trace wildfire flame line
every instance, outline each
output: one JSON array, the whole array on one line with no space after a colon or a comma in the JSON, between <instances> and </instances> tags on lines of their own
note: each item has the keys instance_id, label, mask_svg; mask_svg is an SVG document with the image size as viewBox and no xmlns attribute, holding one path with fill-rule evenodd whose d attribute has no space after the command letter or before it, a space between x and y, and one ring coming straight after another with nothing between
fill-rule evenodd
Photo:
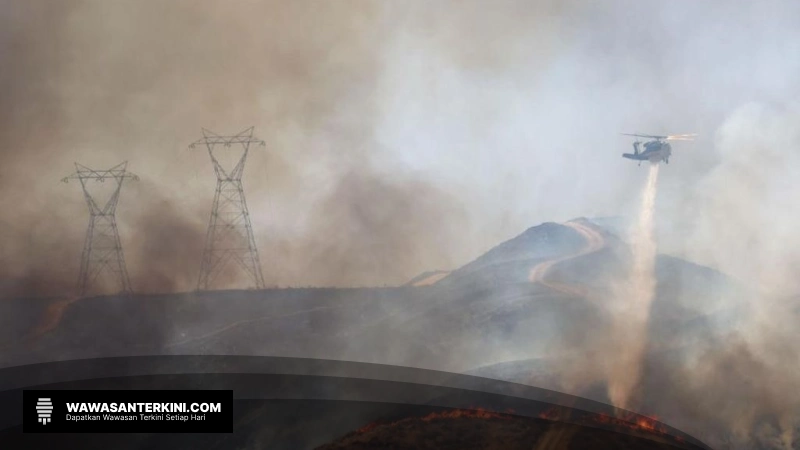
<instances>
[{"instance_id":1,"label":"wildfire flame line","mask_svg":"<svg viewBox=\"0 0 800 450\"><path fill-rule=\"evenodd\" d=\"M568 408L553 406L533 417L517 416L512 408L504 412L493 411L478 407L466 409L452 409L444 411L433 412L421 417L408 417L394 421L384 422L378 421L372 422L356 430L353 434L364 434L382 427L393 427L417 421L427 423L443 420L464 419L480 419L489 420L494 419L505 420L522 419L538 419L582 426L600 426L606 428L622 429L668 437L683 443L683 438L673 433L663 424L659 422L657 416L646 416L631 412L619 411L616 417L605 413L594 413L582 411L575 411Z\"/></svg>"},{"instance_id":2,"label":"wildfire flame line","mask_svg":"<svg viewBox=\"0 0 800 450\"><path fill-rule=\"evenodd\" d=\"M577 417L573 411L557 407L552 407L540 413L537 417L544 420L575 423L589 425L600 425L610 427L627 429L635 431L651 433L670 437L680 442L684 440L681 436L675 434L668 429L666 425L658 421L658 416L648 416L635 413L622 411L617 413L617 417L604 413L586 413Z\"/></svg>"},{"instance_id":3,"label":"wildfire flame line","mask_svg":"<svg viewBox=\"0 0 800 450\"><path fill-rule=\"evenodd\" d=\"M500 419L507 420L512 418L511 414L515 411L510 409L503 413L488 410L480 407L466 409L453 409L445 411L435 412L430 413L422 417L413 417L405 418L392 422L373 422L365 426L358 429L355 433L362 434L381 426L390 427L409 422L419 420L427 423L438 420L466 418L493 419Z\"/></svg>"}]
</instances>

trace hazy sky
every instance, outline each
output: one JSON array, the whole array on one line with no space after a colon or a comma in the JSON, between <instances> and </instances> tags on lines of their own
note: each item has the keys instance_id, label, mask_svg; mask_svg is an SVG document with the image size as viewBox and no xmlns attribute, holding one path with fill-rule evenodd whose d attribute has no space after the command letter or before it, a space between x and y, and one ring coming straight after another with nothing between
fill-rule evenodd
<instances>
[{"instance_id":1,"label":"hazy sky","mask_svg":"<svg viewBox=\"0 0 800 450\"><path fill-rule=\"evenodd\" d=\"M186 149L204 126L219 133L235 133L250 126L267 144L252 151L243 180L268 285L365 285L402 283L423 270L455 268L532 225L584 216L629 214L647 172L619 155L630 150L630 140L618 133L700 133L696 142L674 144L674 156L660 174L657 218L661 249L742 276L769 266L792 267L799 241L793 224L800 213L795 199L800 198L800 119L800 4L792 0L737 3L714 1L617 1L597 3L570 1L347 2L209 1L4 1L0 2L0 181L1 259L4 279L33 278L47 273L49 285L74 281L87 218L79 186L58 181L73 171L73 161L104 169L125 160L141 180L124 187L117 216L134 287L141 290L181 290L193 287L214 188L214 176L206 153Z\"/></svg>"},{"instance_id":2,"label":"hazy sky","mask_svg":"<svg viewBox=\"0 0 800 450\"><path fill-rule=\"evenodd\" d=\"M252 149L243 180L266 283L271 286L353 286L399 284L426 270L456 268L540 222L599 216L631 216L648 172L620 155L631 150L631 140L619 133L699 133L696 142L675 142L670 164L660 168L655 218L659 251L717 268L753 288L742 326L713 354L700 342L697 360L686 362L685 403L741 425L765 411L776 415L787 430L800 402L797 315L785 313L800 290L800 31L800 1L764 0L756 2L623 0L595 2L568 0L433 1L75 0L0 0L0 296L62 294L74 288L88 216L79 185L58 181L74 171L73 162L106 169L123 161L142 179L124 186L117 215L133 288L139 292L184 291L195 286L215 184L209 157L201 148L187 149L204 128L231 135L251 126L266 145ZM696 392L708 393L708 400L698 404Z\"/></svg>"}]
</instances>

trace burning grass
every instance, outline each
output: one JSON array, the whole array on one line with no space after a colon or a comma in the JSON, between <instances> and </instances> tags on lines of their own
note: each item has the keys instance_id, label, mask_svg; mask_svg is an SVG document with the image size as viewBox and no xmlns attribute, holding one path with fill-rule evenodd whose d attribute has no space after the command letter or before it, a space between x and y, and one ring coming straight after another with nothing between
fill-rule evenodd
<instances>
[{"instance_id":1,"label":"burning grass","mask_svg":"<svg viewBox=\"0 0 800 450\"><path fill-rule=\"evenodd\" d=\"M479 408L469 409L451 409L433 412L423 416L409 417L391 421L371 423L323 447L318 450L388 448L398 449L536 449L541 448L562 449L602 449L675 448L674 444L684 444L682 439L673 439L666 428L655 419L634 414L618 418L602 414L589 414L571 419L569 410L555 407L542 412L536 417L525 417L514 415L514 411L497 412Z\"/></svg>"}]
</instances>

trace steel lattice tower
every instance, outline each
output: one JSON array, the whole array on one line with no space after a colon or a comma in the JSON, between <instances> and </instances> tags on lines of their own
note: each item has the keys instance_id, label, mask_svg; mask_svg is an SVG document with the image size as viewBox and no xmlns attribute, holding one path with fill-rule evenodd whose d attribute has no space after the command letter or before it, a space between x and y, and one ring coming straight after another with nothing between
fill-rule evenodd
<instances>
[{"instance_id":1,"label":"steel lattice tower","mask_svg":"<svg viewBox=\"0 0 800 450\"><path fill-rule=\"evenodd\" d=\"M117 278L121 292L128 293L132 292L116 221L115 213L122 185L125 180L138 180L137 176L126 171L127 161L106 170L94 170L79 164L75 162L76 172L61 181L66 182L76 179L80 181L90 213L90 219L83 248L78 283L78 290L80 295L86 294L90 286L105 269ZM105 182L107 179L117 184L107 201L103 204L98 203L89 190L89 182Z\"/></svg>"},{"instance_id":2,"label":"steel lattice tower","mask_svg":"<svg viewBox=\"0 0 800 450\"><path fill-rule=\"evenodd\" d=\"M249 275L258 289L263 289L265 285L243 189L242 176L246 160L251 144L266 145L263 141L253 137L253 126L235 136L221 136L202 128L203 138L190 145L190 149L200 144L206 146L217 177L217 182L201 265L197 290L207 290L216 277L231 259L237 262ZM228 147L241 144L242 152L233 168L228 171L219 161L215 154L215 147L219 146Z\"/></svg>"}]
</instances>

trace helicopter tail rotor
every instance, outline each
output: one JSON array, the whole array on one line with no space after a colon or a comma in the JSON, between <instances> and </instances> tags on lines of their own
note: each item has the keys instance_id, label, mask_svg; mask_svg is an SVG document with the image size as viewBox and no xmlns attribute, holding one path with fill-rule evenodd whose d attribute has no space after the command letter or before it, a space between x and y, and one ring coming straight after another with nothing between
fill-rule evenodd
<instances>
[{"instance_id":1,"label":"helicopter tail rotor","mask_svg":"<svg viewBox=\"0 0 800 450\"><path fill-rule=\"evenodd\" d=\"M694 134L693 134L670 135L666 137L666 140L680 141L693 141L697 135L696 133Z\"/></svg>"}]
</instances>

